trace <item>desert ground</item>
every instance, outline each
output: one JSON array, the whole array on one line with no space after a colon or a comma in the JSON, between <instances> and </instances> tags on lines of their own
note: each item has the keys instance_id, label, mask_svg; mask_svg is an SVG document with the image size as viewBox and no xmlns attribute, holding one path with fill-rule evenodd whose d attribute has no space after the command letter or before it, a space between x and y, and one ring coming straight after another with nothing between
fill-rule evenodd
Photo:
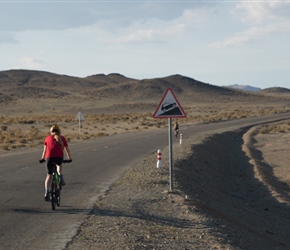
<instances>
[{"instance_id":1,"label":"desert ground","mask_svg":"<svg viewBox=\"0 0 290 250\"><path fill-rule=\"evenodd\" d=\"M189 138L181 145L175 143L173 147L175 166L174 192L168 192L168 168L156 169L156 155L152 155L139 164L133 167L121 178L112 187L97 203L92 213L83 224L78 234L68 246L70 250L83 248L90 249L289 249L289 203L289 174L288 167L289 121L281 123L254 127L248 131L222 132L215 134L197 135ZM164 148L163 156L168 154L168 149ZM168 161L165 156L164 162Z\"/></svg>"},{"instance_id":2,"label":"desert ground","mask_svg":"<svg viewBox=\"0 0 290 250\"><path fill-rule=\"evenodd\" d=\"M289 200L290 176L288 172L288 146L290 138L290 120L250 128L249 130L229 131L220 131L220 133L192 135L181 146L177 140L174 144L174 192L168 192L168 168L156 169L156 155L151 155L129 170L98 200L92 212L84 222L75 238L67 245L67 249L271 249L290 249ZM218 87L178 75L156 79L135 80L116 74L91 76L84 80L45 72L17 71L0 72L1 103L0 132L0 154L12 154L19 151L42 147L43 140L52 124L57 123L71 143L83 140L96 140L100 137L121 133L136 132L168 126L167 119L154 119L152 116L167 88L172 88L188 117L178 120L181 128L190 125L259 116L290 111L290 90L276 88L263 90L259 93L251 93ZM79 131L79 123L76 119L77 112L82 112L84 118ZM167 156L168 148L163 148L163 154Z\"/></svg>"}]
</instances>

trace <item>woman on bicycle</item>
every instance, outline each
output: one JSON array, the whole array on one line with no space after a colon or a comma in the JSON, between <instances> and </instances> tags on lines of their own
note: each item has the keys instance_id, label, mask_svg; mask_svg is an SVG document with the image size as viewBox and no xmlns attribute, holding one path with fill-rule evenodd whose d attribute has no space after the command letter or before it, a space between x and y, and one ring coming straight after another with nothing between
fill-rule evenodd
<instances>
[{"instance_id":1,"label":"woman on bicycle","mask_svg":"<svg viewBox=\"0 0 290 250\"><path fill-rule=\"evenodd\" d=\"M177 137L179 133L179 125L177 121L176 122L174 126L175 134L176 138Z\"/></svg>"},{"instance_id":2,"label":"woman on bicycle","mask_svg":"<svg viewBox=\"0 0 290 250\"><path fill-rule=\"evenodd\" d=\"M64 156L63 150L64 152L65 150L68 160L72 161L69 148L68 143L65 137L61 135L61 131L58 125L53 125L50 130L50 135L48 135L45 139L44 143L44 147L41 159L40 161L42 162L46 159L46 163L47 175L45 181L45 200L49 202L50 196L50 192L49 188L51 187L52 175L53 167L55 163L57 167L57 171L60 177L60 183L61 185L65 185L64 179L62 173L62 164Z\"/></svg>"}]
</instances>

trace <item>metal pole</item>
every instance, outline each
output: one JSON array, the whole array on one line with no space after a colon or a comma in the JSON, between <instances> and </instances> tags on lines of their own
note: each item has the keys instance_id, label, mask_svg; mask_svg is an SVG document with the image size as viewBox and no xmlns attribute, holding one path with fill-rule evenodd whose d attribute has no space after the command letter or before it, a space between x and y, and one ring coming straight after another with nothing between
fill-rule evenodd
<instances>
[{"instance_id":1,"label":"metal pole","mask_svg":"<svg viewBox=\"0 0 290 250\"><path fill-rule=\"evenodd\" d=\"M79 117L79 141L81 138L81 119Z\"/></svg>"},{"instance_id":2,"label":"metal pole","mask_svg":"<svg viewBox=\"0 0 290 250\"><path fill-rule=\"evenodd\" d=\"M173 171L172 164L172 123L171 118L168 118L169 136L169 165L170 181L170 192L174 191L173 190L173 176L172 169Z\"/></svg>"}]
</instances>

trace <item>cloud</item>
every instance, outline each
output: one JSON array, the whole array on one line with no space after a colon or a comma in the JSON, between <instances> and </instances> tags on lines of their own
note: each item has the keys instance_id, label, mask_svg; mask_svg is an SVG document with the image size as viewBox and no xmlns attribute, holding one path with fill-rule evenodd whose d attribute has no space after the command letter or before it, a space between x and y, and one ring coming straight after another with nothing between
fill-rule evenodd
<instances>
[{"instance_id":1,"label":"cloud","mask_svg":"<svg viewBox=\"0 0 290 250\"><path fill-rule=\"evenodd\" d=\"M115 42L135 43L140 42L166 42L170 39L194 30L199 28L200 30L201 24L205 22L208 16L210 16L209 12L213 11L212 9L200 8L195 9L185 9L180 16L169 20L164 21L157 18L150 18L146 20L140 20L135 21L128 26L124 28L114 36Z\"/></svg>"},{"instance_id":2,"label":"cloud","mask_svg":"<svg viewBox=\"0 0 290 250\"><path fill-rule=\"evenodd\" d=\"M244 2L242 1L236 5L236 10L241 11L242 11L242 21L244 22L257 23L261 23L267 20L280 19L278 20L284 19L288 19L290 15L290 2L286 0L281 0L279 1L273 1L265 2L261 1L257 2L248 2L250 1Z\"/></svg>"},{"instance_id":3,"label":"cloud","mask_svg":"<svg viewBox=\"0 0 290 250\"><path fill-rule=\"evenodd\" d=\"M236 4L232 13L237 14L237 13L241 14L240 20L243 26L248 26L244 31L238 32L228 37L221 41L216 41L208 45L214 48L224 48L234 46L240 46L244 44L260 40L270 35L275 34L277 35L290 32L290 22L289 18L290 14L290 2L285 1L281 0L282 1L265 2L261 1L257 2L246 2L240 1L240 3Z\"/></svg>"},{"instance_id":4,"label":"cloud","mask_svg":"<svg viewBox=\"0 0 290 250\"><path fill-rule=\"evenodd\" d=\"M252 27L242 32L237 33L232 36L227 38L222 41L213 42L208 46L215 48L223 48L233 46L239 46L243 44L255 41L263 38L271 34L280 33L286 33L290 32L290 21L286 22L284 22L276 24L271 24L263 26L262 27L258 26Z\"/></svg>"},{"instance_id":5,"label":"cloud","mask_svg":"<svg viewBox=\"0 0 290 250\"><path fill-rule=\"evenodd\" d=\"M80 27L84 25L88 25L94 22L99 17L90 11L95 5L93 1L85 3L81 1L75 1L70 3L69 1L0 1L0 30L7 31L13 31L15 32L31 30L59 30L76 27Z\"/></svg>"},{"instance_id":6,"label":"cloud","mask_svg":"<svg viewBox=\"0 0 290 250\"><path fill-rule=\"evenodd\" d=\"M151 26L147 28L140 25L140 27L132 27L124 32L125 34L118 37L117 36L116 42L123 42L127 43L140 42L156 41L160 42L165 41L170 38L182 33L186 30L186 25L181 23L177 24L178 23L169 25L158 23L158 27Z\"/></svg>"},{"instance_id":7,"label":"cloud","mask_svg":"<svg viewBox=\"0 0 290 250\"><path fill-rule=\"evenodd\" d=\"M159 43L162 42L166 42L170 39L178 37L180 35L184 34L188 31L200 28L200 24L210 15L206 15L207 9L186 9L178 16L165 20L158 17L143 17L142 15L130 20L130 21L126 18L126 23L119 20L110 19L110 20L105 19L101 20L91 25L76 28L72 28L65 30L66 34L73 36L84 34L91 37L94 37L95 41L99 42L114 43L134 43L155 42ZM122 22L122 25L119 23Z\"/></svg>"},{"instance_id":8,"label":"cloud","mask_svg":"<svg viewBox=\"0 0 290 250\"><path fill-rule=\"evenodd\" d=\"M185 1L178 2L172 1L125 1L121 0L107 1L54 1L38 0L20 1L0 1L0 30L10 31L45 30L60 30L78 28L95 24L101 21L110 22L114 22L116 28L126 25L141 17L150 18L158 17L161 20L169 20L180 15L183 9L191 7L198 8L202 7L204 3Z\"/></svg>"},{"instance_id":9,"label":"cloud","mask_svg":"<svg viewBox=\"0 0 290 250\"><path fill-rule=\"evenodd\" d=\"M1 32L0 30L0 45L3 44L14 44L18 43L18 42L10 32Z\"/></svg>"},{"instance_id":10,"label":"cloud","mask_svg":"<svg viewBox=\"0 0 290 250\"><path fill-rule=\"evenodd\" d=\"M19 66L14 67L16 68L23 68L36 70L38 69L45 68L47 65L40 60L35 59L30 57L24 57L26 58L22 58L18 60L18 63L21 65Z\"/></svg>"}]
</instances>

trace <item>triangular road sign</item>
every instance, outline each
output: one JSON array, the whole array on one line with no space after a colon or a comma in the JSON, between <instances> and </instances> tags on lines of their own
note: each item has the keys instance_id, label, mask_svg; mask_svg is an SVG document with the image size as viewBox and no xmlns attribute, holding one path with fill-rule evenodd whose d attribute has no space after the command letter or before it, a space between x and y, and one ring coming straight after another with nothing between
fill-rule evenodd
<instances>
[{"instance_id":1,"label":"triangular road sign","mask_svg":"<svg viewBox=\"0 0 290 250\"><path fill-rule=\"evenodd\" d=\"M80 121L84 121L84 118L81 112L78 112L77 117L76 115L76 120Z\"/></svg>"},{"instance_id":2,"label":"triangular road sign","mask_svg":"<svg viewBox=\"0 0 290 250\"><path fill-rule=\"evenodd\" d=\"M186 116L185 112L184 111L174 94L170 87L168 88L161 101L153 116L155 118L185 118Z\"/></svg>"}]
</instances>

